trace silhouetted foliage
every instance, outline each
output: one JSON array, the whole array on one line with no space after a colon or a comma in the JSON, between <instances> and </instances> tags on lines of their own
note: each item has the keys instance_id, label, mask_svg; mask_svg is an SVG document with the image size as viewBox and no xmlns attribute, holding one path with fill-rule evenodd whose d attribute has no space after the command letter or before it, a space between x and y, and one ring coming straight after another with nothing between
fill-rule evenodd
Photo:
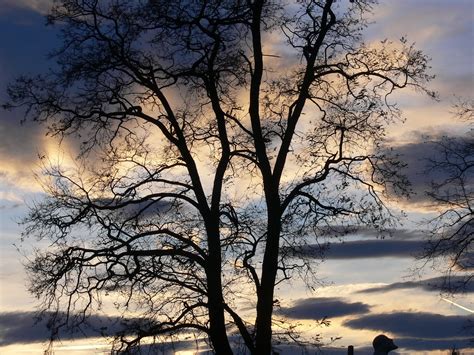
<instances>
[{"instance_id":1,"label":"silhouetted foliage","mask_svg":"<svg viewBox=\"0 0 474 355\"><path fill-rule=\"evenodd\" d=\"M272 330L275 285L292 277L296 273L310 275L312 258L293 257L292 248L314 242L320 231L334 225L369 225L380 229L391 217L382 200L387 185L402 193L407 183L398 174L400 163L381 153L386 124L400 119L400 112L389 96L397 90L410 87L431 94L423 88L429 79L426 57L403 38L396 42L362 43L365 16L376 2L371 0L294 2L250 0L171 1L167 0L59 0L47 19L61 30L63 45L53 55L58 67L43 76L19 78L9 89L11 105L27 107L27 117L47 123L52 135L76 135L82 142L77 169L46 164L48 197L34 206L25 221L27 234L52 241L49 247L39 251L27 268L31 275L31 291L44 301L43 307L87 314L100 306L103 295L115 296L118 309L144 318L118 340L119 349L131 349L146 338L158 339L188 332L208 336L216 353L231 354L228 334L238 334L250 354L271 354L272 338L294 339L291 325L280 321L281 331Z\"/></svg>"},{"instance_id":2,"label":"silhouetted foliage","mask_svg":"<svg viewBox=\"0 0 474 355\"><path fill-rule=\"evenodd\" d=\"M474 235L474 129L472 125L474 121L474 101L463 100L454 106L457 118L468 123L472 127L465 135L453 137L445 136L434 142L437 150L434 158L430 159L430 173L437 178L431 182L431 188L427 193L435 209L441 212L436 217L430 221L431 230L429 244L422 256L426 260L435 262L446 274L445 283L443 289L450 292L466 289L474 276L474 251L473 247ZM455 282L450 282L455 274Z\"/></svg>"}]
</instances>

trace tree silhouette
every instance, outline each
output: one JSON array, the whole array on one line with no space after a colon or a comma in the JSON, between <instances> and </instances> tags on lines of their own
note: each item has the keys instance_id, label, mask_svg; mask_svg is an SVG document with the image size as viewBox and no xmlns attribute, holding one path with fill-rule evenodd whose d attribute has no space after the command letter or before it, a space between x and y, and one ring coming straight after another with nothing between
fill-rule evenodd
<instances>
[{"instance_id":1,"label":"tree silhouette","mask_svg":"<svg viewBox=\"0 0 474 355\"><path fill-rule=\"evenodd\" d=\"M119 349L131 349L145 339L189 332L207 336L217 354L230 354L229 334L237 334L251 354L271 354L272 337L290 333L272 331L275 285L299 273L306 276L311 269L311 259L296 257L290 250L317 239L321 232L336 224L382 226L391 218L381 198L388 186L403 193L406 182L398 175L399 163L382 152L386 124L400 118L400 112L389 96L399 89L411 87L433 95L423 87L429 80L427 58L403 38L396 42L384 41L369 46L361 41L366 22L365 17L375 3L371 0L286 2L253 0L168 1L58 0L47 20L58 25L64 43L53 55L58 66L45 75L20 78L8 88L11 100L7 107L25 106L27 117L47 123L52 135L77 137L82 143L76 169L46 163L48 197L34 205L25 221L25 234L52 241L47 249L39 250L28 266L31 277L31 291L44 300L43 309L56 309L85 317L100 305L103 294L117 296L118 309L140 315L143 320L129 325L128 331L120 336Z\"/></svg>"},{"instance_id":2,"label":"tree silhouette","mask_svg":"<svg viewBox=\"0 0 474 355\"><path fill-rule=\"evenodd\" d=\"M472 272L474 265L473 255L474 225L474 129L472 125L474 121L474 101L462 100L454 106L456 117L470 125L470 130L463 136L452 137L444 136L432 142L436 148L436 154L429 162L429 172L435 177L427 194L435 209L441 212L428 223L431 229L429 243L421 257L427 261L432 261L439 265L446 274L444 290L450 292L462 290L468 286L474 276ZM456 278L456 282L452 282L451 278L453 274L463 277Z\"/></svg>"}]
</instances>

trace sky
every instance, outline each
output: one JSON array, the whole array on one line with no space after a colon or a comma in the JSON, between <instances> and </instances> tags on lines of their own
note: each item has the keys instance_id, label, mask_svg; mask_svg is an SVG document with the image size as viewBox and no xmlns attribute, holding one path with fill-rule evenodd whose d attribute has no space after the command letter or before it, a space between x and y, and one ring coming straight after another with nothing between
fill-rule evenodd
<instances>
[{"instance_id":1,"label":"sky","mask_svg":"<svg viewBox=\"0 0 474 355\"><path fill-rule=\"evenodd\" d=\"M474 296L472 287L457 295L440 295L436 286L441 283L440 271L425 268L420 275L413 271L419 264L414 257L423 247L423 221L432 215L423 193L430 178L423 173L423 157L429 157L433 150L425 141L424 135L460 137L469 130L466 124L455 120L451 107L460 98L474 99L474 2L470 0L381 0L373 16L374 23L366 32L366 42L406 37L431 57L432 74L437 74L430 87L439 93L440 101L435 101L414 92L400 94L397 99L406 119L405 123L390 126L389 133L393 149L401 154L408 166L406 172L411 178L416 196L402 205L408 216L390 236L380 241L370 228L358 230L344 244L333 244L317 271L322 284L312 292L299 282L277 287L277 295L282 301L275 315L298 320L303 333L310 336L320 333L325 340L342 337L326 348L327 353L339 353L351 344L361 351L370 348L372 339L381 332L393 338L399 347L398 354L442 354L454 346L474 352L474 345L468 343L473 334L462 333L467 323L473 322ZM26 291L26 280L22 264L34 241L23 243L23 252L19 251L21 227L16 223L26 214L28 203L42 196L42 190L34 175L39 169L39 155L47 154L63 161L71 158L52 137L46 137L44 127L30 122L21 123L21 113L0 111L0 354L42 354L48 337L42 322L34 324L32 315L38 302ZM0 103L6 99L5 85L21 74L45 71L50 66L46 55L59 44L54 29L45 26L44 15L52 2L45 0L0 0ZM109 345L103 340L94 338L94 332L63 335L63 341L54 348L57 354L68 353L79 354L104 353ZM94 326L115 321L98 314L91 319ZM315 325L317 320L325 316L331 320L331 326L322 328ZM188 343L177 344L174 352L185 351ZM304 252L310 257L314 251L309 247Z\"/></svg>"}]
</instances>

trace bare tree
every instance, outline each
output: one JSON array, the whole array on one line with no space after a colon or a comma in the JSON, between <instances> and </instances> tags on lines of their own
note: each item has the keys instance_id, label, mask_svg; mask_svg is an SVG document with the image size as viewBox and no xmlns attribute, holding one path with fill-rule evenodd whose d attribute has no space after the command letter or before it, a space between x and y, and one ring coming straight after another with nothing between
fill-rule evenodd
<instances>
[{"instance_id":1,"label":"bare tree","mask_svg":"<svg viewBox=\"0 0 474 355\"><path fill-rule=\"evenodd\" d=\"M379 229L391 218L381 198L388 184L403 192L405 184L398 174L400 164L381 153L386 124L401 117L389 94L410 87L434 95L423 87L429 80L427 58L405 40L367 45L361 39L374 0L281 2L254 0L167 1L60 0L49 15L49 23L59 25L64 45L53 55L58 65L47 75L21 78L9 87L11 102L7 107L26 106L28 117L47 123L53 135L76 135L82 143L76 171L58 165L47 168L49 197L34 206L25 221L26 234L53 241L49 248L39 251L29 265L32 292L45 301L44 308L56 308L85 316L98 307L104 294L125 296L118 306L123 311L139 312L144 320L131 325L119 342L129 350L143 339L190 332L208 336L217 354L230 354L229 334L238 334L251 354L271 354L272 345L272 314L275 303L275 285L286 280L299 271L305 274L312 268L309 259L291 257L290 248L316 240L320 230L335 224L369 224Z\"/></svg>"},{"instance_id":2,"label":"bare tree","mask_svg":"<svg viewBox=\"0 0 474 355\"><path fill-rule=\"evenodd\" d=\"M430 231L430 237L428 245L422 256L426 261L434 261L446 274L446 281L444 287L445 291L456 291L465 289L473 279L474 259L473 243L474 239L474 129L472 125L474 121L474 101L462 100L454 106L456 118L468 123L471 127L465 135L452 137L444 136L432 142L436 148L436 154L429 162L429 172L434 178L427 194L435 209L440 212L436 217L429 221ZM451 278L453 274L460 276L453 283Z\"/></svg>"}]
</instances>

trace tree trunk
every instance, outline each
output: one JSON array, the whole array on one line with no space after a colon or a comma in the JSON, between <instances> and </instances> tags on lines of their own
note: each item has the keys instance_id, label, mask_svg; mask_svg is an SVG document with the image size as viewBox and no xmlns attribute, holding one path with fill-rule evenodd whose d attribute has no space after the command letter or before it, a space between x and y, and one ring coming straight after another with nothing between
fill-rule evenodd
<instances>
[{"instance_id":1,"label":"tree trunk","mask_svg":"<svg viewBox=\"0 0 474 355\"><path fill-rule=\"evenodd\" d=\"M225 324L225 319L221 287L220 277L217 277L220 281L214 284L211 280L216 278L215 275L209 275L210 274L214 274L214 272L208 272L208 278L209 295L208 297L209 307L208 305L209 313L209 321L210 323L209 336L216 354L229 355L233 354L228 339Z\"/></svg>"},{"instance_id":2,"label":"tree trunk","mask_svg":"<svg viewBox=\"0 0 474 355\"><path fill-rule=\"evenodd\" d=\"M209 253L208 264L206 270L208 293L209 329L209 336L215 352L219 355L229 355L233 354L228 339L225 324L224 302L223 298L221 276L222 271L221 258L221 252L218 227L208 229L208 236Z\"/></svg>"},{"instance_id":3,"label":"tree trunk","mask_svg":"<svg viewBox=\"0 0 474 355\"><path fill-rule=\"evenodd\" d=\"M280 215L280 202L278 197L278 193L274 193L272 199L268 200L268 230L267 239L262 269L261 285L258 294L257 310L256 329L256 354L263 355L271 354L272 342L272 331L271 327L272 323L273 301L274 295L274 288L278 266L279 241L281 228Z\"/></svg>"}]
</instances>

